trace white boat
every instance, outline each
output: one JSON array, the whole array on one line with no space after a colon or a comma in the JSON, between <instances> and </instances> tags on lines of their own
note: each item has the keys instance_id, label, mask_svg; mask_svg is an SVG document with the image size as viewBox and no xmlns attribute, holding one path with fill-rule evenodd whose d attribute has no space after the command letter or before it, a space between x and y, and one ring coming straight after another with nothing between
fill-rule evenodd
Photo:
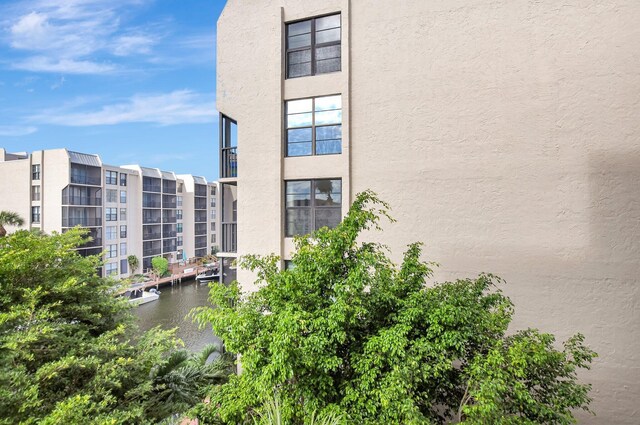
<instances>
[{"instance_id":1,"label":"white boat","mask_svg":"<svg viewBox=\"0 0 640 425\"><path fill-rule=\"evenodd\" d=\"M159 299L159 293L156 289L152 289L148 291L144 291L144 284L134 284L125 292L124 296L128 298L128 302L133 305L140 305L148 303Z\"/></svg>"},{"instance_id":2,"label":"white boat","mask_svg":"<svg viewBox=\"0 0 640 425\"><path fill-rule=\"evenodd\" d=\"M220 275L219 270L219 266L216 264L206 264L206 270L200 273L195 277L196 281L202 284L211 282L215 281L219 281Z\"/></svg>"}]
</instances>

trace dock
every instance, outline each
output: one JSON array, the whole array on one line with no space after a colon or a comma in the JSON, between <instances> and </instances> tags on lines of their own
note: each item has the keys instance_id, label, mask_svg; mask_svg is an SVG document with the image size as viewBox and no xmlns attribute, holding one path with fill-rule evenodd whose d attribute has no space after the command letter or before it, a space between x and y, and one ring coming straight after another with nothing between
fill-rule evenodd
<instances>
[{"instance_id":1,"label":"dock","mask_svg":"<svg viewBox=\"0 0 640 425\"><path fill-rule=\"evenodd\" d=\"M141 282L136 282L143 284L142 289L145 290L152 288L158 289L163 286L179 284L184 280L195 279L196 275L208 269L206 267L195 264L180 265L171 265L169 271L171 275L157 279L152 278ZM119 294L126 292L127 288L124 288L119 291ZM145 276L149 276L146 273Z\"/></svg>"}]
</instances>

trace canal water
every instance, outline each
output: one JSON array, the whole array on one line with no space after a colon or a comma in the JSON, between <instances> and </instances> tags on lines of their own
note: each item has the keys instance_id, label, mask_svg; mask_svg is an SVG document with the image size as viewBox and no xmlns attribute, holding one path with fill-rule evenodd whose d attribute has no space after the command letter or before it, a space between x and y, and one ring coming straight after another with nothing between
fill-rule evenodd
<instances>
[{"instance_id":1,"label":"canal water","mask_svg":"<svg viewBox=\"0 0 640 425\"><path fill-rule=\"evenodd\" d=\"M185 343L185 347L191 351L198 351L210 343L219 343L219 339L213 335L210 325L205 329L200 329L186 317L193 307L208 305L207 301L209 289L207 285L201 285L193 280L188 280L181 283L160 288L160 299L137 307L135 311L138 317L138 323L141 330L145 331L157 326L166 329L178 328L176 335Z\"/></svg>"}]
</instances>

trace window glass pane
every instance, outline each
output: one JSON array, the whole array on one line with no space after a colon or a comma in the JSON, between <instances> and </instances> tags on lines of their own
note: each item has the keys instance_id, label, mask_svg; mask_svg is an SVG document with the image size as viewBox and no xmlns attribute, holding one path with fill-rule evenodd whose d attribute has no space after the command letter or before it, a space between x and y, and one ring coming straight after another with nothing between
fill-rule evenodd
<instances>
[{"instance_id":1,"label":"window glass pane","mask_svg":"<svg viewBox=\"0 0 640 425\"><path fill-rule=\"evenodd\" d=\"M301 99L299 100L291 100L286 102L287 110L287 114L294 114L308 112L312 112L312 99Z\"/></svg>"},{"instance_id":2,"label":"window glass pane","mask_svg":"<svg viewBox=\"0 0 640 425\"><path fill-rule=\"evenodd\" d=\"M304 143L292 143L288 144L287 149L287 156L291 157L300 156L308 156L312 155L312 142L306 142Z\"/></svg>"},{"instance_id":3,"label":"window glass pane","mask_svg":"<svg viewBox=\"0 0 640 425\"><path fill-rule=\"evenodd\" d=\"M316 44L328 43L333 42L340 42L341 32L340 28L334 28L336 29L331 29L319 31L316 31Z\"/></svg>"},{"instance_id":4,"label":"window glass pane","mask_svg":"<svg viewBox=\"0 0 640 425\"><path fill-rule=\"evenodd\" d=\"M286 194L311 194L311 181L287 181L286 184Z\"/></svg>"},{"instance_id":5,"label":"window glass pane","mask_svg":"<svg viewBox=\"0 0 640 425\"><path fill-rule=\"evenodd\" d=\"M315 112L330 110L341 109L341 95L337 95L335 96L329 96L319 97L315 99Z\"/></svg>"},{"instance_id":6,"label":"window glass pane","mask_svg":"<svg viewBox=\"0 0 640 425\"><path fill-rule=\"evenodd\" d=\"M316 50L316 58L317 62L329 59L339 59L341 56L341 49L340 45L334 45L330 46L318 47ZM338 64L341 61L337 60Z\"/></svg>"},{"instance_id":7,"label":"window glass pane","mask_svg":"<svg viewBox=\"0 0 640 425\"><path fill-rule=\"evenodd\" d=\"M288 67L288 78L293 78L307 76L311 75L311 63L306 63L302 64L290 64Z\"/></svg>"},{"instance_id":8,"label":"window glass pane","mask_svg":"<svg viewBox=\"0 0 640 425\"><path fill-rule=\"evenodd\" d=\"M311 45L311 33L305 33L307 34L296 35L288 37L288 49L292 49L308 47Z\"/></svg>"},{"instance_id":9,"label":"window glass pane","mask_svg":"<svg viewBox=\"0 0 640 425\"><path fill-rule=\"evenodd\" d=\"M296 64L311 63L311 49L306 50L297 51L288 53L288 64L291 65Z\"/></svg>"},{"instance_id":10,"label":"window glass pane","mask_svg":"<svg viewBox=\"0 0 640 425\"><path fill-rule=\"evenodd\" d=\"M315 206L337 206L341 205L341 180L317 180L315 184Z\"/></svg>"},{"instance_id":11,"label":"window glass pane","mask_svg":"<svg viewBox=\"0 0 640 425\"><path fill-rule=\"evenodd\" d=\"M301 127L312 126L312 114L310 111L309 113L291 114L287 116L287 128Z\"/></svg>"},{"instance_id":12,"label":"window glass pane","mask_svg":"<svg viewBox=\"0 0 640 425\"><path fill-rule=\"evenodd\" d=\"M311 32L311 20L307 20L305 21L304 21L293 23L287 25L288 33L289 36L302 34Z\"/></svg>"},{"instance_id":13,"label":"window glass pane","mask_svg":"<svg viewBox=\"0 0 640 425\"><path fill-rule=\"evenodd\" d=\"M312 130L310 127L308 128L292 129L288 130L288 142L311 142L312 138Z\"/></svg>"},{"instance_id":14,"label":"window glass pane","mask_svg":"<svg viewBox=\"0 0 640 425\"><path fill-rule=\"evenodd\" d=\"M287 209L286 220L286 226L287 236L290 236L310 233L311 229L311 210L308 208L303 208L297 209Z\"/></svg>"},{"instance_id":15,"label":"window glass pane","mask_svg":"<svg viewBox=\"0 0 640 425\"><path fill-rule=\"evenodd\" d=\"M340 222L341 214L341 210L338 208L325 208L323 209L316 209L315 214L315 225L314 230L316 230L326 226L330 228L336 227Z\"/></svg>"},{"instance_id":16,"label":"window glass pane","mask_svg":"<svg viewBox=\"0 0 640 425\"><path fill-rule=\"evenodd\" d=\"M316 155L339 154L341 153L341 140L326 140L322 141L316 141Z\"/></svg>"},{"instance_id":17,"label":"window glass pane","mask_svg":"<svg viewBox=\"0 0 640 425\"><path fill-rule=\"evenodd\" d=\"M324 30L324 29L340 27L341 25L341 19L340 21L341 15L336 13L335 15L327 16L316 19L316 30Z\"/></svg>"},{"instance_id":18,"label":"window glass pane","mask_svg":"<svg viewBox=\"0 0 640 425\"><path fill-rule=\"evenodd\" d=\"M342 121L342 110L334 110L330 111L317 112L315 115L315 125L332 124L340 124Z\"/></svg>"},{"instance_id":19,"label":"window glass pane","mask_svg":"<svg viewBox=\"0 0 640 425\"><path fill-rule=\"evenodd\" d=\"M341 125L336 126L332 126L316 127L316 154L320 155L325 154L332 154L341 153Z\"/></svg>"},{"instance_id":20,"label":"window glass pane","mask_svg":"<svg viewBox=\"0 0 640 425\"><path fill-rule=\"evenodd\" d=\"M341 69L340 59L329 59L316 62L316 73L319 74L334 72L340 71Z\"/></svg>"}]
</instances>

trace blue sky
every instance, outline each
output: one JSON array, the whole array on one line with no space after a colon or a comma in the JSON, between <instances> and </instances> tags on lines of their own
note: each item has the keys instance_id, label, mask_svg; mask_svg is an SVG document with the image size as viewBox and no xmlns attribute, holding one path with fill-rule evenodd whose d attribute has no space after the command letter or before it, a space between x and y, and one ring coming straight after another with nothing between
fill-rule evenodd
<instances>
[{"instance_id":1,"label":"blue sky","mask_svg":"<svg viewBox=\"0 0 640 425\"><path fill-rule=\"evenodd\" d=\"M217 114L215 107L215 23L224 5L225 0L0 0L0 146L10 151L29 151L65 147L71 150L99 154L105 163L115 165L135 163L183 173L202 175L211 180L218 179Z\"/></svg>"}]
</instances>

